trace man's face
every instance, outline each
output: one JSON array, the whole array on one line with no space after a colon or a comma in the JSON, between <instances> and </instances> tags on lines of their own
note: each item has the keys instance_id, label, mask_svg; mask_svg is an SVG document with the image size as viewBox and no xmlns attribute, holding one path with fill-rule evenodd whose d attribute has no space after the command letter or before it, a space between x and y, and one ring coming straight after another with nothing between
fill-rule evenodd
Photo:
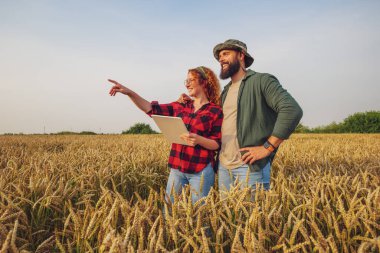
<instances>
[{"instance_id":1,"label":"man's face","mask_svg":"<svg viewBox=\"0 0 380 253\"><path fill-rule=\"evenodd\" d=\"M231 77L238 72L241 66L238 57L240 53L234 50L222 50L219 54L219 61L221 65L221 67L220 78L224 80Z\"/></svg>"}]
</instances>

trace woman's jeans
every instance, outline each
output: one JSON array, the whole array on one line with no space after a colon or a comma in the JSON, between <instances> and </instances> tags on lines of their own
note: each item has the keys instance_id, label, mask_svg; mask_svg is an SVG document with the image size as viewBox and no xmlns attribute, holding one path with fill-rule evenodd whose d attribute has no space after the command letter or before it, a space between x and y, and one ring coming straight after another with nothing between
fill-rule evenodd
<instances>
[{"instance_id":1,"label":"woman's jeans","mask_svg":"<svg viewBox=\"0 0 380 253\"><path fill-rule=\"evenodd\" d=\"M229 170L230 169L225 168L219 163L218 175L219 191L229 191L231 186L234 185L235 181L240 182L242 187L250 187L255 190L257 185L261 184L264 190L269 190L270 186L270 178L271 164L269 161L262 170L258 171L250 171L248 165L243 165L237 168Z\"/></svg>"},{"instance_id":2,"label":"woman's jeans","mask_svg":"<svg viewBox=\"0 0 380 253\"><path fill-rule=\"evenodd\" d=\"M215 174L210 162L202 171L198 173L192 174L181 172L179 170L171 168L167 185L166 189L166 193L170 198L170 200L173 204L174 198L172 192L173 190L177 195L181 194L183 187L187 185L191 186L192 198L192 202L194 203L201 198L207 196L211 188L214 184ZM201 179L203 175L203 185L201 185Z\"/></svg>"}]
</instances>

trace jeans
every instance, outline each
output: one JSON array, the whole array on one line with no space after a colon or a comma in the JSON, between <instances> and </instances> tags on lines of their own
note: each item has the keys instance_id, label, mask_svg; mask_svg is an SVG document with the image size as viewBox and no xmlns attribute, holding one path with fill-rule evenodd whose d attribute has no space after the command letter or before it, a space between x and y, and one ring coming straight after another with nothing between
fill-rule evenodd
<instances>
[{"instance_id":1,"label":"jeans","mask_svg":"<svg viewBox=\"0 0 380 253\"><path fill-rule=\"evenodd\" d=\"M166 194L170 197L170 201L173 203L175 199L171 193L173 189L178 195L182 192L182 188L187 185L191 186L192 196L192 202L194 203L203 197L207 196L211 188L214 184L215 174L210 162L202 171L198 173L192 174L181 172L179 170L171 168L167 185L166 190ZM201 179L203 175L203 186L201 186Z\"/></svg>"},{"instance_id":2,"label":"jeans","mask_svg":"<svg viewBox=\"0 0 380 253\"><path fill-rule=\"evenodd\" d=\"M230 169L225 168L219 163L218 177L219 191L229 191L231 186L237 181L242 183L240 187L252 187L252 189L256 189L256 184L262 184L264 190L269 190L270 186L270 178L271 164L269 161L262 170L258 171L250 171L248 165L243 165L237 168L229 170ZM248 174L248 179L247 177Z\"/></svg>"}]
</instances>

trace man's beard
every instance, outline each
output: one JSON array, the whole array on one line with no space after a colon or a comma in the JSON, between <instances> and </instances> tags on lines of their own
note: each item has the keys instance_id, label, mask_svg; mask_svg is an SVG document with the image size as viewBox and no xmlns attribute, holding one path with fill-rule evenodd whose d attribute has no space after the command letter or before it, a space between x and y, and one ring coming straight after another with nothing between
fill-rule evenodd
<instances>
[{"instance_id":1,"label":"man's beard","mask_svg":"<svg viewBox=\"0 0 380 253\"><path fill-rule=\"evenodd\" d=\"M241 66L239 61L236 58L234 61L229 64L227 68L223 70L223 66L221 69L219 77L224 80L231 77L238 72Z\"/></svg>"}]
</instances>

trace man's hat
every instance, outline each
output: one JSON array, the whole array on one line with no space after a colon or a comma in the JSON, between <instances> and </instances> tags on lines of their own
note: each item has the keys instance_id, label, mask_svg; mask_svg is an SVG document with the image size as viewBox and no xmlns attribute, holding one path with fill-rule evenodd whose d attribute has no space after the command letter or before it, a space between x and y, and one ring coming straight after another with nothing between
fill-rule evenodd
<instances>
[{"instance_id":1,"label":"man's hat","mask_svg":"<svg viewBox=\"0 0 380 253\"><path fill-rule=\"evenodd\" d=\"M223 43L221 43L215 46L213 50L214 57L218 60L219 60L219 55L220 51L225 50L235 50L241 52L245 55L245 66L246 68L250 66L254 61L254 58L247 52L247 48L246 44L238 40L232 39L228 39L230 40L227 40Z\"/></svg>"}]
</instances>

